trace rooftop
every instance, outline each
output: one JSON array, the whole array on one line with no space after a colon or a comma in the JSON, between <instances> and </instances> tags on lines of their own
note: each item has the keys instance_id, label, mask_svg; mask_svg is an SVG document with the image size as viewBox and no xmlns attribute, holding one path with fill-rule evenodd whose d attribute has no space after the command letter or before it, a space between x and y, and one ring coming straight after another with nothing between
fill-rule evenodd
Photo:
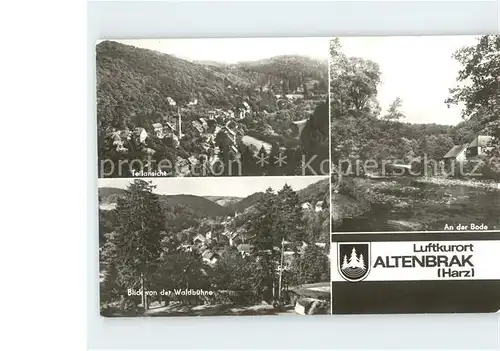
<instances>
[{"instance_id":1,"label":"rooftop","mask_svg":"<svg viewBox=\"0 0 500 351\"><path fill-rule=\"evenodd\" d=\"M467 144L463 144L465 145L456 145L442 158L453 158L455 157L463 151L467 146Z\"/></svg>"}]
</instances>

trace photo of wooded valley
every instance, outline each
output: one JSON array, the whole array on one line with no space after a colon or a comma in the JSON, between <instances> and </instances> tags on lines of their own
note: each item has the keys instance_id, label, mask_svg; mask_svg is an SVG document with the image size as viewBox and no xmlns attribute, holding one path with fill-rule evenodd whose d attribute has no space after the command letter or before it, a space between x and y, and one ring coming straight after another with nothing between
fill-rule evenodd
<instances>
[{"instance_id":1,"label":"photo of wooded valley","mask_svg":"<svg viewBox=\"0 0 500 351\"><path fill-rule=\"evenodd\" d=\"M309 52L308 40L283 39L235 39L102 41L96 45L97 85L98 163L99 177L165 177L329 175L328 66L328 40L324 39L316 45L314 54Z\"/></svg>"},{"instance_id":2,"label":"photo of wooded valley","mask_svg":"<svg viewBox=\"0 0 500 351\"><path fill-rule=\"evenodd\" d=\"M128 178L99 179L99 233L100 297L101 315L109 317L126 316L286 315L330 314L330 269L329 246L330 236L329 177L304 177L258 177L206 178L202 181L192 178Z\"/></svg>"},{"instance_id":3,"label":"photo of wooded valley","mask_svg":"<svg viewBox=\"0 0 500 351\"><path fill-rule=\"evenodd\" d=\"M500 35L478 36L337 38L330 41L330 88L332 187L332 230L340 232L364 232L453 230L460 226L467 226L468 230L500 230Z\"/></svg>"}]
</instances>

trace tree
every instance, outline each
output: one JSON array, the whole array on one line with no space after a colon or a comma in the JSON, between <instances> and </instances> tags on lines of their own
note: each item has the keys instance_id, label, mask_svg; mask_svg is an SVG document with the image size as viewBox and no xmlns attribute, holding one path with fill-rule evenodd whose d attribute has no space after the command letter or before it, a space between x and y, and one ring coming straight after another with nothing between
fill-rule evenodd
<instances>
[{"instance_id":1,"label":"tree","mask_svg":"<svg viewBox=\"0 0 500 351\"><path fill-rule=\"evenodd\" d=\"M111 261L116 268L117 276L124 286L142 290L142 302L144 309L148 309L146 291L150 286L153 275L157 268L161 252L161 243L164 232L165 221L158 197L153 191L155 187L151 182L136 179L128 186L124 197L118 199L116 210L119 225L116 229L116 234L111 240L115 250L112 254Z\"/></svg>"},{"instance_id":2,"label":"tree","mask_svg":"<svg viewBox=\"0 0 500 351\"><path fill-rule=\"evenodd\" d=\"M306 247L302 256L297 257L291 264L290 270L291 272L291 284L298 285L313 283L324 282L329 280L330 268L328 257L324 251L313 244ZM345 256L344 260L344 264L347 264L347 259Z\"/></svg>"},{"instance_id":3,"label":"tree","mask_svg":"<svg viewBox=\"0 0 500 351\"><path fill-rule=\"evenodd\" d=\"M380 108L376 98L381 73L378 64L372 61L354 57L348 57L342 53L339 39L335 39L330 42L330 80L331 160L335 169L341 159L360 158L371 137L379 140L380 136L375 127Z\"/></svg>"},{"instance_id":4,"label":"tree","mask_svg":"<svg viewBox=\"0 0 500 351\"><path fill-rule=\"evenodd\" d=\"M380 72L379 65L372 61L356 57L348 57L341 52L341 46L338 38L330 41L330 95L332 108L332 117L342 116L351 111L357 111L374 112L377 108L376 96L381 74Z\"/></svg>"},{"instance_id":5,"label":"tree","mask_svg":"<svg viewBox=\"0 0 500 351\"><path fill-rule=\"evenodd\" d=\"M252 280L256 290L260 294L264 300L271 301L275 295L276 272L279 253L275 248L274 233L276 229L275 224L276 206L274 190L269 187L259 202L255 205L256 209L256 214L255 219L247 224L247 228L250 236L249 242L252 246L251 252L256 259L256 266L253 272Z\"/></svg>"},{"instance_id":6,"label":"tree","mask_svg":"<svg viewBox=\"0 0 500 351\"><path fill-rule=\"evenodd\" d=\"M364 268L366 268L364 263L364 259L362 254L360 254L359 260L359 264L360 268L366 269Z\"/></svg>"},{"instance_id":7,"label":"tree","mask_svg":"<svg viewBox=\"0 0 500 351\"><path fill-rule=\"evenodd\" d=\"M390 104L386 114L383 117L383 119L389 122L398 121L404 120L405 116L403 112L401 112L402 103L402 99L398 97Z\"/></svg>"},{"instance_id":8,"label":"tree","mask_svg":"<svg viewBox=\"0 0 500 351\"><path fill-rule=\"evenodd\" d=\"M295 248L301 244L305 236L304 230L305 231L303 219L303 212L297 193L286 183L281 190L277 194L275 201L276 207L274 245L277 246L281 245L282 240L293 242Z\"/></svg>"},{"instance_id":9,"label":"tree","mask_svg":"<svg viewBox=\"0 0 500 351\"><path fill-rule=\"evenodd\" d=\"M342 265L342 269L346 269L348 266L347 256L345 254L344 256Z\"/></svg>"},{"instance_id":10,"label":"tree","mask_svg":"<svg viewBox=\"0 0 500 351\"><path fill-rule=\"evenodd\" d=\"M359 266L359 262L357 257L355 248L353 247L349 261L349 265L352 267L357 267Z\"/></svg>"}]
</instances>

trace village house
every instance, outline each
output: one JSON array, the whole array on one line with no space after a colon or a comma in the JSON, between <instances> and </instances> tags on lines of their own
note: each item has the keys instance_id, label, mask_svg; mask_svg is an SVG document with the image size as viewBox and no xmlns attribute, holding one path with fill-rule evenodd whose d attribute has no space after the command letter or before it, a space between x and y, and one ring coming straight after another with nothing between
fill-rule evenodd
<instances>
[{"instance_id":1,"label":"village house","mask_svg":"<svg viewBox=\"0 0 500 351\"><path fill-rule=\"evenodd\" d=\"M192 245L186 244L180 244L178 248L184 251L185 252L192 252L193 250L193 249Z\"/></svg>"},{"instance_id":2,"label":"village house","mask_svg":"<svg viewBox=\"0 0 500 351\"><path fill-rule=\"evenodd\" d=\"M243 256L247 256L251 254L252 245L248 244L239 244L237 247L237 249L240 253Z\"/></svg>"},{"instance_id":3,"label":"village house","mask_svg":"<svg viewBox=\"0 0 500 351\"><path fill-rule=\"evenodd\" d=\"M199 118L199 121L205 131L208 130L209 127L207 122L205 118Z\"/></svg>"},{"instance_id":4,"label":"village house","mask_svg":"<svg viewBox=\"0 0 500 351\"><path fill-rule=\"evenodd\" d=\"M235 145L231 145L230 148L231 151L233 152L235 159L239 159L240 158L240 154L239 151Z\"/></svg>"},{"instance_id":5,"label":"village house","mask_svg":"<svg viewBox=\"0 0 500 351\"><path fill-rule=\"evenodd\" d=\"M455 162L464 162L466 159L466 153L468 144L465 144L461 145L457 145L453 146L451 150L443 157L445 163L449 165Z\"/></svg>"},{"instance_id":6,"label":"village house","mask_svg":"<svg viewBox=\"0 0 500 351\"><path fill-rule=\"evenodd\" d=\"M176 106L176 101L170 97L165 98L167 99L167 101L170 106Z\"/></svg>"},{"instance_id":7,"label":"village house","mask_svg":"<svg viewBox=\"0 0 500 351\"><path fill-rule=\"evenodd\" d=\"M231 129L226 126L223 129L224 132L229 139L233 144L236 144L236 132L235 132Z\"/></svg>"},{"instance_id":8,"label":"village house","mask_svg":"<svg viewBox=\"0 0 500 351\"><path fill-rule=\"evenodd\" d=\"M492 148L491 143L494 138L490 136L478 135L469 144L457 145L453 146L443 158L446 164L450 164L456 162L463 162L474 158L484 156Z\"/></svg>"},{"instance_id":9,"label":"village house","mask_svg":"<svg viewBox=\"0 0 500 351\"><path fill-rule=\"evenodd\" d=\"M205 243L206 239L202 234L198 234L193 240L193 244L195 245L199 245Z\"/></svg>"},{"instance_id":10,"label":"village house","mask_svg":"<svg viewBox=\"0 0 500 351\"><path fill-rule=\"evenodd\" d=\"M202 135L204 131L203 127L201 123L197 121L192 121L192 126L197 130L200 135Z\"/></svg>"},{"instance_id":11,"label":"village house","mask_svg":"<svg viewBox=\"0 0 500 351\"><path fill-rule=\"evenodd\" d=\"M122 135L120 131L115 131L117 132L113 132L110 136L113 141L113 146L115 146L117 152L124 153L128 152L128 149L124 147L124 141L122 137Z\"/></svg>"},{"instance_id":12,"label":"village house","mask_svg":"<svg viewBox=\"0 0 500 351\"><path fill-rule=\"evenodd\" d=\"M323 207L324 201L317 201L315 209L315 212L319 212L322 211Z\"/></svg>"},{"instance_id":13,"label":"village house","mask_svg":"<svg viewBox=\"0 0 500 351\"><path fill-rule=\"evenodd\" d=\"M229 231L231 232L227 232L226 236L229 240L229 246L235 246L237 244L238 240L238 233L235 231Z\"/></svg>"},{"instance_id":14,"label":"village house","mask_svg":"<svg viewBox=\"0 0 500 351\"><path fill-rule=\"evenodd\" d=\"M157 137L159 138L163 138L164 136L164 128L162 124L160 123L155 123L153 124L152 124L154 132L155 132Z\"/></svg>"},{"instance_id":15,"label":"village house","mask_svg":"<svg viewBox=\"0 0 500 351\"><path fill-rule=\"evenodd\" d=\"M194 106L198 104L198 99L194 98L195 99L191 99L188 103L188 106Z\"/></svg>"},{"instance_id":16,"label":"village house","mask_svg":"<svg viewBox=\"0 0 500 351\"><path fill-rule=\"evenodd\" d=\"M202 257L203 261L204 261L211 265L216 263L220 257L219 254L215 253L210 250L206 250L202 253Z\"/></svg>"},{"instance_id":17,"label":"village house","mask_svg":"<svg viewBox=\"0 0 500 351\"><path fill-rule=\"evenodd\" d=\"M229 120L225 125L226 127L230 129L234 129L238 127L238 124L233 120Z\"/></svg>"},{"instance_id":18,"label":"village house","mask_svg":"<svg viewBox=\"0 0 500 351\"><path fill-rule=\"evenodd\" d=\"M212 238L212 231L208 231L205 235L205 236L207 240L211 240Z\"/></svg>"},{"instance_id":19,"label":"village house","mask_svg":"<svg viewBox=\"0 0 500 351\"><path fill-rule=\"evenodd\" d=\"M303 210L307 210L311 209L311 204L308 202L304 202L301 206Z\"/></svg>"},{"instance_id":20,"label":"village house","mask_svg":"<svg viewBox=\"0 0 500 351\"><path fill-rule=\"evenodd\" d=\"M245 118L246 117L246 113L245 109L241 108L238 108L237 111L237 118L240 119L240 120Z\"/></svg>"}]
</instances>

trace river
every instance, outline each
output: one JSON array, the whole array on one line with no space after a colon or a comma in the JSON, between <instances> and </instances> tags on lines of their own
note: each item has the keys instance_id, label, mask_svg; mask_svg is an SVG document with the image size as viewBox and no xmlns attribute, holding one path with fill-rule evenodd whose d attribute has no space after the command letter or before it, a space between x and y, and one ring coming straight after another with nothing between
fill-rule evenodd
<instances>
[{"instance_id":1,"label":"river","mask_svg":"<svg viewBox=\"0 0 500 351\"><path fill-rule=\"evenodd\" d=\"M496 190L453 185L438 185L418 182L413 178L406 178L402 177L392 181L382 180L362 180L362 188L377 189L369 201L371 210L363 214L350 219L344 218L341 224L333 230L343 232L425 230L446 230L445 226L452 226L456 229L458 225L468 226L468 230L472 229L471 224L477 226L484 225L483 229L494 230L500 230L500 191ZM388 196L397 201L385 202L374 202L372 198L378 198Z\"/></svg>"}]
</instances>

